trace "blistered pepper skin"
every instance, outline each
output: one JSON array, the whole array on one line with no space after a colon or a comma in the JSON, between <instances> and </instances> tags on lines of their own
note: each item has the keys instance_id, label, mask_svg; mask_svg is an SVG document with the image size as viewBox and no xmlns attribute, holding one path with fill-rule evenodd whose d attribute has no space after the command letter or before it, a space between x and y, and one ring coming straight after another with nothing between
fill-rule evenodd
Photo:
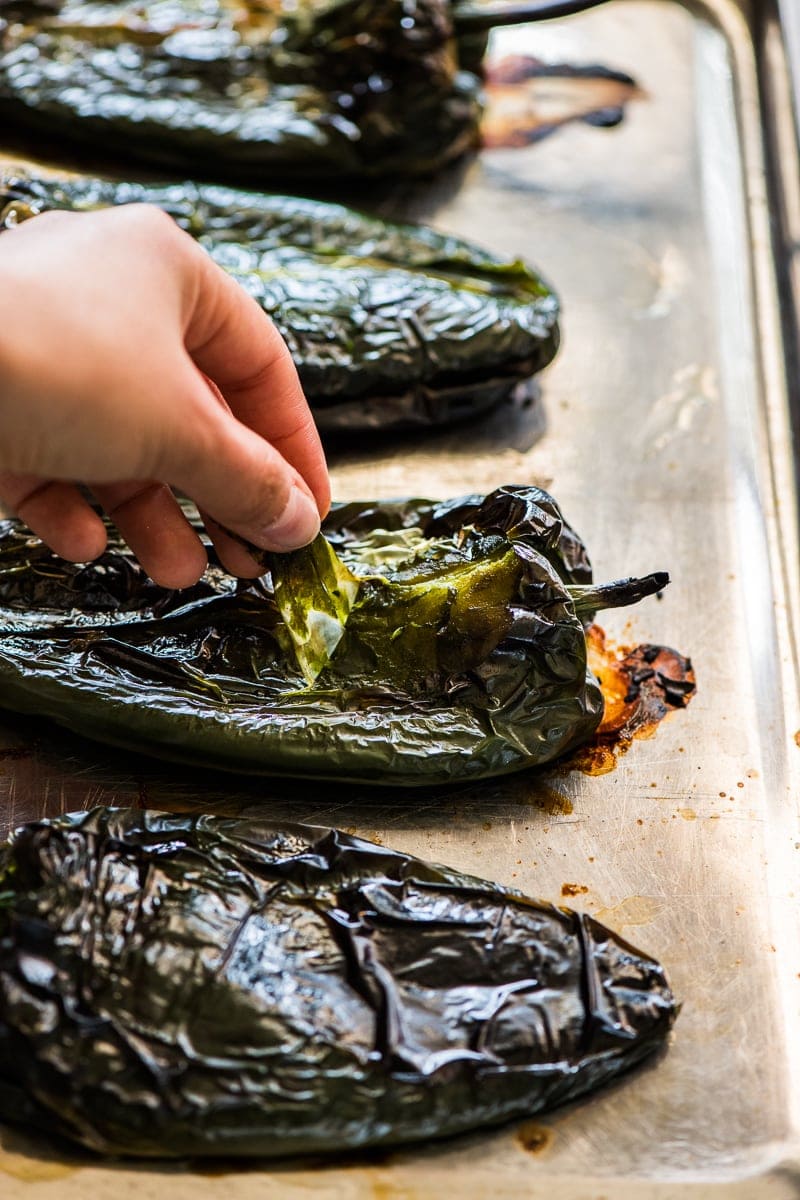
<instances>
[{"instance_id":1,"label":"blistered pepper skin","mask_svg":"<svg viewBox=\"0 0 800 1200\"><path fill-rule=\"evenodd\" d=\"M559 346L558 301L549 286L525 263L496 256L466 241L421 226L394 224L336 204L185 182L159 185L117 183L89 178L58 182L32 177L0 179L0 229L52 208L80 212L126 203L152 203L170 214L261 306L274 321L290 349L319 429L327 435L429 428L476 416L518 393L527 394L530 378L550 363Z\"/></svg>"},{"instance_id":2,"label":"blistered pepper skin","mask_svg":"<svg viewBox=\"0 0 800 1200\"><path fill-rule=\"evenodd\" d=\"M47 3L7 0L0 8L0 117L18 128L103 152L105 157L190 171L201 177L234 177L270 187L276 179L319 180L430 172L476 144L481 87L475 73L460 71L450 0L276 0L268 4L231 4L226 0L187 0L133 6L111 0L88 8L77 0L53 0Z\"/></svg>"},{"instance_id":3,"label":"blistered pepper skin","mask_svg":"<svg viewBox=\"0 0 800 1200\"><path fill-rule=\"evenodd\" d=\"M77 0L2 0L0 7L0 121L30 136L128 168L132 160L205 178L230 178L263 187L287 180L333 184L385 177L427 175L478 145L481 110L481 61L491 27L559 14L600 0L567 0L555 10L550 0L509 3L503 0L271 0L267 3L223 0L183 0L132 5L111 0L88 6Z\"/></svg>"},{"instance_id":4,"label":"blistered pepper skin","mask_svg":"<svg viewBox=\"0 0 800 1200\"><path fill-rule=\"evenodd\" d=\"M105 1154L157 1157L306 1154L440 1137L538 1112L598 1087L664 1044L677 1010L661 967L585 914L577 914L330 829L203 816L190 817L121 809L98 809L21 828L0 856L0 1115L59 1134Z\"/></svg>"},{"instance_id":5,"label":"blistered pepper skin","mask_svg":"<svg viewBox=\"0 0 800 1200\"><path fill-rule=\"evenodd\" d=\"M588 671L584 630L567 591L567 581L584 582L591 574L583 548L549 496L534 488L503 488L490 495L440 502L355 503L334 508L323 529L350 569L371 574L377 564L390 580L482 561L503 546L518 560L493 637L466 669L431 662L430 674L405 686L383 676L383 657L360 640L338 650L330 669L308 687L299 668L267 576L250 584L237 581L215 566L192 590L171 593L152 585L113 529L109 551L94 563L81 566L62 562L15 520L0 525L0 705L53 719L74 731L111 744L232 770L373 782L380 785L409 786L480 778L538 764L589 738L599 722L604 705L598 684ZM374 612L381 638L392 639L392 611Z\"/></svg>"},{"instance_id":6,"label":"blistered pepper skin","mask_svg":"<svg viewBox=\"0 0 800 1200\"><path fill-rule=\"evenodd\" d=\"M355 502L333 508L322 528L345 566L365 581L332 660L309 687L275 598L271 578L238 582L214 564L194 588L174 593L154 586L110 526L108 551L94 563L78 565L59 560L18 521L0 522L0 706L53 719L83 736L170 759L235 771L406 787L480 779L542 765L591 738L602 718L604 704L600 686L588 668L585 626L592 614L578 611L574 593L590 583L591 571L584 547L549 495L534 487L508 486L487 495L440 501ZM633 602L667 582L666 575L613 587L613 603ZM371 584L375 571L390 585Z\"/></svg>"}]
</instances>

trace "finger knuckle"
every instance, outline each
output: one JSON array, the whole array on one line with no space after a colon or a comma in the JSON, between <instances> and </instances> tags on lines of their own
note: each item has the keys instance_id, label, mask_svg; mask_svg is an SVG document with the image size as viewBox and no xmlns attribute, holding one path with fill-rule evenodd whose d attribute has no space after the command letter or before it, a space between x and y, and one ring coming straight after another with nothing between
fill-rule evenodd
<instances>
[{"instance_id":1,"label":"finger knuckle","mask_svg":"<svg viewBox=\"0 0 800 1200\"><path fill-rule=\"evenodd\" d=\"M289 483L277 474L262 477L256 486L244 493L237 496L232 506L236 512L237 519L236 523L244 527L256 528L267 525L280 516L288 501L289 495Z\"/></svg>"}]
</instances>

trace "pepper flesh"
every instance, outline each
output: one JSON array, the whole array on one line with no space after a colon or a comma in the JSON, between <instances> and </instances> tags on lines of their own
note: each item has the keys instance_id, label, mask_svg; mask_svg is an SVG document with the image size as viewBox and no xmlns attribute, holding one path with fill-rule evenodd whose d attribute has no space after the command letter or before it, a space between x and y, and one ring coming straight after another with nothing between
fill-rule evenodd
<instances>
[{"instance_id":1,"label":"pepper flesh","mask_svg":"<svg viewBox=\"0 0 800 1200\"><path fill-rule=\"evenodd\" d=\"M0 228L52 208L82 211L131 202L153 203L168 212L262 305L288 344L319 428L324 432L423 427L471 417L510 396L551 361L559 345L558 302L546 283L524 262L501 259L463 240L419 226L392 224L335 204L187 183L148 185L85 179L59 182L30 177L0 181Z\"/></svg>"},{"instance_id":2,"label":"pepper flesh","mask_svg":"<svg viewBox=\"0 0 800 1200\"><path fill-rule=\"evenodd\" d=\"M338 557L322 532L311 545L287 554L263 555L270 569L276 602L288 632L297 663L307 683L312 685L323 672L340 679L379 675L385 683L414 693L429 689L433 678L475 670L511 630L509 599L524 585L525 557L499 539L483 542L481 556L454 563L445 556L428 564L424 558L393 580L380 575L355 576ZM567 585L566 591L579 618L585 613L589 620L599 608L625 607L662 590L670 580L662 571L643 578L630 578L603 585ZM540 607L545 614L550 604L544 600ZM561 595L550 603L562 603Z\"/></svg>"},{"instance_id":3,"label":"pepper flesh","mask_svg":"<svg viewBox=\"0 0 800 1200\"><path fill-rule=\"evenodd\" d=\"M575 913L326 828L128 810L98 809L21 828L0 855L0 1113L106 1153L147 1156L303 1154L440 1137L549 1108L601 1085L663 1045L677 1010L661 966L585 914Z\"/></svg>"},{"instance_id":4,"label":"pepper flesh","mask_svg":"<svg viewBox=\"0 0 800 1200\"><path fill-rule=\"evenodd\" d=\"M588 667L584 626L592 609L578 617L570 588L592 582L586 551L550 496L533 487L503 487L491 494L441 502L420 500L346 504L334 509L322 528L347 570L365 581L332 660L309 687L298 664L291 635L280 615L269 578L239 584L215 565L194 589L176 593L156 588L117 538L98 562L81 566L60 561L16 521L0 525L0 704L54 719L68 728L111 744L233 770L368 781L397 787L489 777L545 763L588 739L601 721L604 699ZM400 661L392 648L393 632L404 627L408 611L390 608L397 594L370 588L366 578L377 575L398 586L430 583L430 600L416 592L426 619L402 636L419 641ZM459 594L456 580L475 582L483 570L491 583L490 604L470 609L468 591Z\"/></svg>"}]
</instances>

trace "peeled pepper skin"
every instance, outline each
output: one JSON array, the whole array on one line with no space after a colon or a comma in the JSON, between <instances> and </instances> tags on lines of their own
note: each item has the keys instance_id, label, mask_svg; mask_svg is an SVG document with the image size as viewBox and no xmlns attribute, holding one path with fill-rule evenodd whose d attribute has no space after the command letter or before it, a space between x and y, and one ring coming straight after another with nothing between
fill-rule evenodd
<instances>
[{"instance_id":1,"label":"peeled pepper skin","mask_svg":"<svg viewBox=\"0 0 800 1200\"><path fill-rule=\"evenodd\" d=\"M548 494L530 486L507 486L488 495L440 501L357 502L336 507L324 523L324 533L351 572L416 585L427 580L434 603L421 602L415 628L402 624L407 615L381 606L382 590L365 583L330 665L307 687L266 575L256 582L237 582L215 565L194 588L172 593L153 586L118 537L97 562L79 566L58 560L17 521L0 523L0 705L57 721L78 733L114 745L235 771L360 781L402 787L475 780L539 765L588 740L601 720L604 698L588 667L585 634L567 586L591 581L591 570L582 544ZM471 636L461 644L449 618L459 612L460 597L453 583L492 563L491 628L485 625L483 603L462 624ZM398 626L413 637L398 640L410 663L406 677L397 681L392 636Z\"/></svg>"},{"instance_id":2,"label":"peeled pepper skin","mask_svg":"<svg viewBox=\"0 0 800 1200\"><path fill-rule=\"evenodd\" d=\"M328 828L125 809L97 809L21 827L0 855L0 1117L37 1126L107 1154L167 1157L206 1155L297 1155L436 1138L538 1112L598 1087L663 1045L678 1010L661 966L592 919Z\"/></svg>"},{"instance_id":3,"label":"peeled pepper skin","mask_svg":"<svg viewBox=\"0 0 800 1200\"><path fill-rule=\"evenodd\" d=\"M428 427L474 416L508 397L552 360L559 346L558 301L549 286L524 261L503 259L463 240L422 226L391 223L333 203L191 183L135 184L88 178L57 182L32 176L0 179L0 229L50 209L85 211L126 203L152 203L170 214L265 309L288 344L320 430L324 433Z\"/></svg>"}]
</instances>

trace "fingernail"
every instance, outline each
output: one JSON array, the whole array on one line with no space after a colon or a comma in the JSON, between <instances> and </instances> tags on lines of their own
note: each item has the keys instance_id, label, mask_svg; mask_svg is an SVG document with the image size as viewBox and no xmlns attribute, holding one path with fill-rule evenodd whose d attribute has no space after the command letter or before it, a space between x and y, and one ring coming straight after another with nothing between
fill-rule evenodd
<instances>
[{"instance_id":1,"label":"fingernail","mask_svg":"<svg viewBox=\"0 0 800 1200\"><path fill-rule=\"evenodd\" d=\"M278 519L262 529L259 542L264 548L280 552L297 549L310 543L320 531L320 520L316 505L307 492L295 485L291 488L288 502Z\"/></svg>"}]
</instances>

